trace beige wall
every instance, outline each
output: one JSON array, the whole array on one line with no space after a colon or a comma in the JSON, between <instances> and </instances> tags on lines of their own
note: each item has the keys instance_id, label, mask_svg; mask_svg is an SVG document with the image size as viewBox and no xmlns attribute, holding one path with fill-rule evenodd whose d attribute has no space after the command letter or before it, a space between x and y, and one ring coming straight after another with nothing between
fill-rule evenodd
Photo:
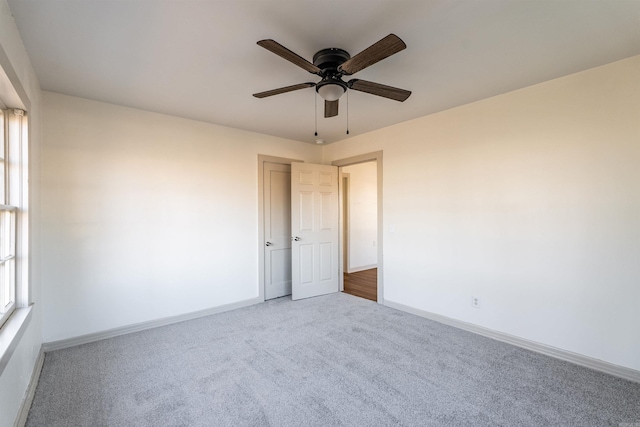
<instances>
[{"instance_id":1,"label":"beige wall","mask_svg":"<svg viewBox=\"0 0 640 427\"><path fill-rule=\"evenodd\" d=\"M44 92L42 194L43 253L47 254L42 264L44 299L44 341L49 342L258 298L258 154L321 162L321 147L254 133L57 94Z\"/></svg>"},{"instance_id":2,"label":"beige wall","mask_svg":"<svg viewBox=\"0 0 640 427\"><path fill-rule=\"evenodd\" d=\"M325 162L383 149L384 153L384 299L635 369L640 371L640 309L640 60L639 56L345 140L325 147ZM471 295L481 297L481 309L471 308Z\"/></svg>"}]
</instances>

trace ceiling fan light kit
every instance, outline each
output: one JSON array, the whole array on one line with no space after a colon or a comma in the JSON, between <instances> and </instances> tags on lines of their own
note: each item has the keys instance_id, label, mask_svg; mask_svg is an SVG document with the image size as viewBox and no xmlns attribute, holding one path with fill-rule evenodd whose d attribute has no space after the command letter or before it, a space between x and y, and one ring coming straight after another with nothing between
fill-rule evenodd
<instances>
[{"instance_id":1,"label":"ceiling fan light kit","mask_svg":"<svg viewBox=\"0 0 640 427\"><path fill-rule=\"evenodd\" d=\"M329 48L318 51L313 57L312 63L271 39L257 41L258 45L276 54L311 73L320 76L321 80L316 83L308 82L280 88L254 94L254 97L263 98L310 87L315 87L316 91L325 101L325 118L337 116L340 97L349 89L367 93L402 102L412 95L410 91L359 79L352 79L346 82L341 77L354 74L406 48L406 44L395 34L390 34L353 57L345 50L337 48Z\"/></svg>"},{"instance_id":2,"label":"ceiling fan light kit","mask_svg":"<svg viewBox=\"0 0 640 427\"><path fill-rule=\"evenodd\" d=\"M321 82L316 85L316 91L324 100L329 101L337 101L346 91L346 84L342 85L337 83L331 82Z\"/></svg>"}]
</instances>

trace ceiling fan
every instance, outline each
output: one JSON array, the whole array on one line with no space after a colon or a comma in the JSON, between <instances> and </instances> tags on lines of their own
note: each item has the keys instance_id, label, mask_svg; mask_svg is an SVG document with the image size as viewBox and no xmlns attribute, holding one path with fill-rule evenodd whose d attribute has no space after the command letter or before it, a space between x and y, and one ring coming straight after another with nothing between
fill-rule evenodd
<instances>
[{"instance_id":1,"label":"ceiling fan","mask_svg":"<svg viewBox=\"0 0 640 427\"><path fill-rule=\"evenodd\" d=\"M410 91L359 79L352 79L346 82L342 78L356 73L406 48L406 44L395 34L390 34L351 58L347 51L337 48L329 48L320 50L314 55L312 63L273 40L269 39L258 41L258 45L268 50L302 68L321 77L320 81L316 83L310 82L293 85L254 94L258 98L263 98L310 87L315 87L317 92L325 101L324 118L333 117L338 115L339 98L349 89L364 92L402 102L412 95Z\"/></svg>"}]
</instances>

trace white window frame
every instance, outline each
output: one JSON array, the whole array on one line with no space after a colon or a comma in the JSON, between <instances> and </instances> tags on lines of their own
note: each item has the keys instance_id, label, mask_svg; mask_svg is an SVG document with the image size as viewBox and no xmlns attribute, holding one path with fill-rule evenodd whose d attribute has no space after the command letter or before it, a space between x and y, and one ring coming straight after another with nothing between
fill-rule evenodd
<instances>
[{"instance_id":1,"label":"white window frame","mask_svg":"<svg viewBox=\"0 0 640 427\"><path fill-rule=\"evenodd\" d=\"M8 120L9 125L3 121L1 140L9 143L8 157L4 161L10 171L10 185L5 190L9 196L0 213L9 211L15 222L15 247L13 241L9 246L14 249L14 257L9 260L4 257L4 263L15 263L15 275L10 281L15 284L13 288L12 303L8 304L9 310L5 310L0 317L0 376L8 365L22 338L33 316L33 305L29 272L30 267L29 234L30 227L29 218L30 214L29 197L29 151L31 142L28 135L29 120L25 111L31 110L31 101L2 46L0 46L0 109L9 113L3 116L3 120Z\"/></svg>"},{"instance_id":2,"label":"white window frame","mask_svg":"<svg viewBox=\"0 0 640 427\"><path fill-rule=\"evenodd\" d=\"M16 307L24 305L24 301L20 301L20 285L22 280L18 256L18 245L22 239L21 232L21 218L23 210L23 153L26 149L27 143L27 122L25 112L21 109L8 109L4 108L1 117L3 122L0 128L0 219L0 328L4 325L13 313Z\"/></svg>"}]
</instances>

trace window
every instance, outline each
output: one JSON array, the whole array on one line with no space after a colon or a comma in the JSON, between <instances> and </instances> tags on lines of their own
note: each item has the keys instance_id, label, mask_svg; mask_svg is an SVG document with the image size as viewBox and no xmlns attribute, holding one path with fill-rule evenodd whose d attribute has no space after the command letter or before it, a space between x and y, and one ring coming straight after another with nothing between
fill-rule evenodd
<instances>
[{"instance_id":1,"label":"window","mask_svg":"<svg viewBox=\"0 0 640 427\"><path fill-rule=\"evenodd\" d=\"M23 144L26 139L26 118L23 110L17 109L2 109L0 113L0 249L0 326L5 323L15 308L18 296L17 246L19 238L18 234L19 226L19 213L22 206L22 179L21 172Z\"/></svg>"}]
</instances>

